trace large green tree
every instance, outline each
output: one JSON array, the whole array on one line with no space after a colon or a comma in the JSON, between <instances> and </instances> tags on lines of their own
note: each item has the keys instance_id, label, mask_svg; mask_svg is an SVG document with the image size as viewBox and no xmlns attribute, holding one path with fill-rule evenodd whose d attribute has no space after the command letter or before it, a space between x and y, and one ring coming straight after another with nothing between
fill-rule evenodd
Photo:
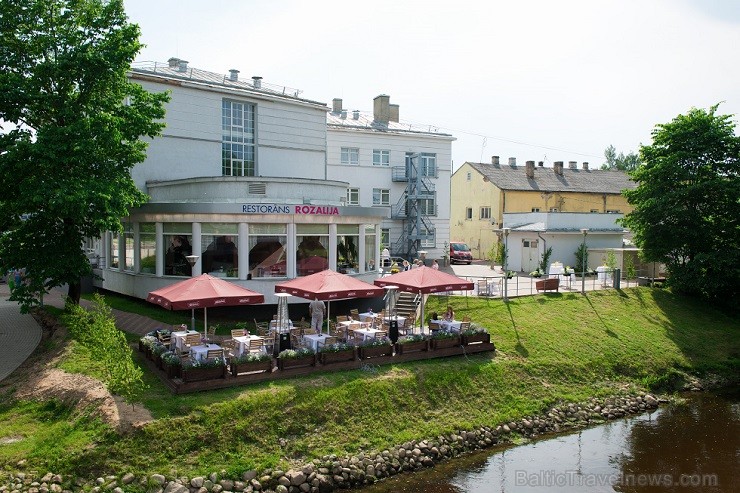
<instances>
[{"instance_id":1,"label":"large green tree","mask_svg":"<svg viewBox=\"0 0 740 493\"><path fill-rule=\"evenodd\" d=\"M98 236L105 230L121 230L120 218L125 217L130 209L143 203L147 198L135 185L130 175L131 167L145 159L146 143L141 137L154 137L161 131L167 94L151 94L129 81L126 74L140 49L138 26L128 22L121 0L2 0L0 11L0 119L3 125L0 140L0 268L26 268L25 282L14 290L12 297L25 309L39 302L44 291L68 283L70 299L79 301L81 277L92 274L91 267L82 246L85 238Z\"/></svg>"},{"instance_id":2,"label":"large green tree","mask_svg":"<svg viewBox=\"0 0 740 493\"><path fill-rule=\"evenodd\" d=\"M738 303L740 269L740 139L735 132L735 124L731 115L716 115L717 105L707 110L694 108L686 114L678 116L668 123L657 125L652 133L653 144L640 147L641 165L630 174L638 183L637 188L623 193L635 209L624 217L624 224L631 229L645 259L665 263L669 273L669 283L678 291L697 295L717 303L732 306Z\"/></svg>"},{"instance_id":3,"label":"large green tree","mask_svg":"<svg viewBox=\"0 0 740 493\"><path fill-rule=\"evenodd\" d=\"M604 154L605 158L605 162L601 167L602 170L609 170L632 171L638 167L640 163L639 156L635 153L631 152L626 155L621 151L618 155L614 146L612 145L606 148Z\"/></svg>"}]
</instances>

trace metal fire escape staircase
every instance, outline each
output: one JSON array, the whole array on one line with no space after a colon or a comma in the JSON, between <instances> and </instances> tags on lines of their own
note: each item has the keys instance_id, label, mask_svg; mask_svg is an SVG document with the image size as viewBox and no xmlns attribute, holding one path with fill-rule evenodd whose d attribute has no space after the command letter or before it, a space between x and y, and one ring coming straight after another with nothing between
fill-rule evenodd
<instances>
[{"instance_id":1,"label":"metal fire escape staircase","mask_svg":"<svg viewBox=\"0 0 740 493\"><path fill-rule=\"evenodd\" d=\"M428 216L436 216L437 208L435 185L420 169L420 154L413 154L407 158L405 167L392 167L392 182L406 182L406 188L402 197L391 209L391 219L402 220L402 233L391 249L394 255L410 259L419 257L418 253L421 249L421 241L434 240L436 233L436 229ZM434 205L434 211L425 210L424 202L428 200L432 200ZM436 174L436 165L434 170Z\"/></svg>"}]
</instances>

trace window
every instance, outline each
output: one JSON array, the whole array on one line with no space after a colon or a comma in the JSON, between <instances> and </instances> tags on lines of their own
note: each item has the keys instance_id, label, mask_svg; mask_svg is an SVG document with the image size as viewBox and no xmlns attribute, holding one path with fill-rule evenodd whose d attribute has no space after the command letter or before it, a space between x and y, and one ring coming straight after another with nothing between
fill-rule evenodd
<instances>
[{"instance_id":1,"label":"window","mask_svg":"<svg viewBox=\"0 0 740 493\"><path fill-rule=\"evenodd\" d=\"M383 228L379 231L381 231L381 235L380 242L382 246L389 247L390 245L390 229L388 228Z\"/></svg>"},{"instance_id":2,"label":"window","mask_svg":"<svg viewBox=\"0 0 740 493\"><path fill-rule=\"evenodd\" d=\"M285 248L287 244L287 226L283 224L249 224L249 251L248 255L249 269L249 274L252 278L273 277L286 277L286 264L287 254Z\"/></svg>"},{"instance_id":3,"label":"window","mask_svg":"<svg viewBox=\"0 0 740 493\"><path fill-rule=\"evenodd\" d=\"M466 177L467 181L471 181L472 177L472 173L471 172L467 172Z\"/></svg>"},{"instance_id":4,"label":"window","mask_svg":"<svg viewBox=\"0 0 740 493\"><path fill-rule=\"evenodd\" d=\"M192 254L192 223L163 223L164 237L164 245L168 246L165 253L164 272L165 275L185 276L190 277L192 274L192 269L186 257Z\"/></svg>"},{"instance_id":5,"label":"window","mask_svg":"<svg viewBox=\"0 0 740 493\"><path fill-rule=\"evenodd\" d=\"M298 224L296 227L296 261L297 277L313 274L328 269L329 265L329 226L320 224Z\"/></svg>"},{"instance_id":6,"label":"window","mask_svg":"<svg viewBox=\"0 0 740 493\"><path fill-rule=\"evenodd\" d=\"M365 267L366 271L374 271L378 265L377 260L378 253L376 250L375 242L376 236L376 225L365 225Z\"/></svg>"},{"instance_id":7,"label":"window","mask_svg":"<svg viewBox=\"0 0 740 493\"><path fill-rule=\"evenodd\" d=\"M384 206L390 205L390 193L389 189L373 188L373 205L386 205Z\"/></svg>"},{"instance_id":8,"label":"window","mask_svg":"<svg viewBox=\"0 0 740 493\"><path fill-rule=\"evenodd\" d=\"M134 271L134 236L133 227L131 223L124 223L123 241L124 251L124 262L123 266L124 270L129 271Z\"/></svg>"},{"instance_id":9,"label":"window","mask_svg":"<svg viewBox=\"0 0 740 493\"><path fill-rule=\"evenodd\" d=\"M609 214L619 214L621 213L620 210L606 210L606 213Z\"/></svg>"},{"instance_id":10,"label":"window","mask_svg":"<svg viewBox=\"0 0 740 493\"><path fill-rule=\"evenodd\" d=\"M346 274L353 274L359 272L359 225L340 225L337 225L337 271Z\"/></svg>"},{"instance_id":11,"label":"window","mask_svg":"<svg viewBox=\"0 0 740 493\"><path fill-rule=\"evenodd\" d=\"M420 214L427 216L435 216L436 214L435 199L422 199L419 201L420 209Z\"/></svg>"},{"instance_id":12,"label":"window","mask_svg":"<svg viewBox=\"0 0 740 493\"><path fill-rule=\"evenodd\" d=\"M341 164L355 165L359 165L359 148L341 147Z\"/></svg>"},{"instance_id":13,"label":"window","mask_svg":"<svg viewBox=\"0 0 740 493\"><path fill-rule=\"evenodd\" d=\"M238 251L236 243L238 242L238 225L235 223L202 223L201 247L202 271L220 277L238 277Z\"/></svg>"},{"instance_id":14,"label":"window","mask_svg":"<svg viewBox=\"0 0 740 493\"><path fill-rule=\"evenodd\" d=\"M467 209L466 207L466 212L465 219L468 220L472 220L472 207L468 207Z\"/></svg>"},{"instance_id":15,"label":"window","mask_svg":"<svg viewBox=\"0 0 740 493\"><path fill-rule=\"evenodd\" d=\"M558 208L556 207L551 207L549 210L549 212L554 213L559 212Z\"/></svg>"},{"instance_id":16,"label":"window","mask_svg":"<svg viewBox=\"0 0 740 493\"><path fill-rule=\"evenodd\" d=\"M255 105L233 101L223 100L222 105L222 176L255 176L255 138L254 134L255 116Z\"/></svg>"},{"instance_id":17,"label":"window","mask_svg":"<svg viewBox=\"0 0 740 493\"><path fill-rule=\"evenodd\" d=\"M110 268L119 268L119 243L121 240L120 234L117 232L111 232L111 237L109 245L110 247Z\"/></svg>"},{"instance_id":18,"label":"window","mask_svg":"<svg viewBox=\"0 0 740 493\"><path fill-rule=\"evenodd\" d=\"M531 210L531 212L540 212L540 208L538 207L533 207Z\"/></svg>"},{"instance_id":19,"label":"window","mask_svg":"<svg viewBox=\"0 0 740 493\"><path fill-rule=\"evenodd\" d=\"M140 261L139 272L145 274L154 274L156 270L156 240L155 223L139 223L139 243Z\"/></svg>"},{"instance_id":20,"label":"window","mask_svg":"<svg viewBox=\"0 0 740 493\"><path fill-rule=\"evenodd\" d=\"M480 210L480 219L483 220L490 220L491 216L491 207L481 207Z\"/></svg>"},{"instance_id":21,"label":"window","mask_svg":"<svg viewBox=\"0 0 740 493\"><path fill-rule=\"evenodd\" d=\"M373 166L389 166L390 162L390 150L373 150Z\"/></svg>"},{"instance_id":22,"label":"window","mask_svg":"<svg viewBox=\"0 0 740 493\"><path fill-rule=\"evenodd\" d=\"M430 153L422 153L420 160L420 167L419 171L422 176L429 177L436 177L436 154Z\"/></svg>"},{"instance_id":23,"label":"window","mask_svg":"<svg viewBox=\"0 0 740 493\"><path fill-rule=\"evenodd\" d=\"M590 213L599 213L599 210L597 209L592 209L591 208Z\"/></svg>"},{"instance_id":24,"label":"window","mask_svg":"<svg viewBox=\"0 0 740 493\"><path fill-rule=\"evenodd\" d=\"M359 195L360 193L360 189L358 188L348 188L347 193L347 205L360 205Z\"/></svg>"},{"instance_id":25,"label":"window","mask_svg":"<svg viewBox=\"0 0 740 493\"><path fill-rule=\"evenodd\" d=\"M435 235L435 230L429 230L422 226L420 233L425 236L420 240L420 246L426 248L433 248L436 246Z\"/></svg>"}]
</instances>

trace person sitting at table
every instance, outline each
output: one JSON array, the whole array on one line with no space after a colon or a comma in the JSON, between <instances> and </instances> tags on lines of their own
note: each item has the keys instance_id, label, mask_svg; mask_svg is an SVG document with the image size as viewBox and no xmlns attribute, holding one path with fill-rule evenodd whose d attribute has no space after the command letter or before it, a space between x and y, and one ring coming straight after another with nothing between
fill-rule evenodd
<instances>
[{"instance_id":1,"label":"person sitting at table","mask_svg":"<svg viewBox=\"0 0 740 493\"><path fill-rule=\"evenodd\" d=\"M454 311L450 305L448 305L447 309L443 317L444 320L449 322L454 320Z\"/></svg>"}]
</instances>

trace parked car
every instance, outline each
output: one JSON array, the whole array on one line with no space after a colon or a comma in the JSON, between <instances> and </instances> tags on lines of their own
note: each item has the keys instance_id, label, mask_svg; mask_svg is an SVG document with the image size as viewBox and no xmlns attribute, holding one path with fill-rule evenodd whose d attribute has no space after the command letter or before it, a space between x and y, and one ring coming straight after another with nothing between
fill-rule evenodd
<instances>
[{"instance_id":1,"label":"parked car","mask_svg":"<svg viewBox=\"0 0 740 493\"><path fill-rule=\"evenodd\" d=\"M456 262L461 263L465 263L469 265L472 263L472 255L471 251L469 247L466 243L462 242L450 242L450 262L451 264Z\"/></svg>"}]
</instances>

